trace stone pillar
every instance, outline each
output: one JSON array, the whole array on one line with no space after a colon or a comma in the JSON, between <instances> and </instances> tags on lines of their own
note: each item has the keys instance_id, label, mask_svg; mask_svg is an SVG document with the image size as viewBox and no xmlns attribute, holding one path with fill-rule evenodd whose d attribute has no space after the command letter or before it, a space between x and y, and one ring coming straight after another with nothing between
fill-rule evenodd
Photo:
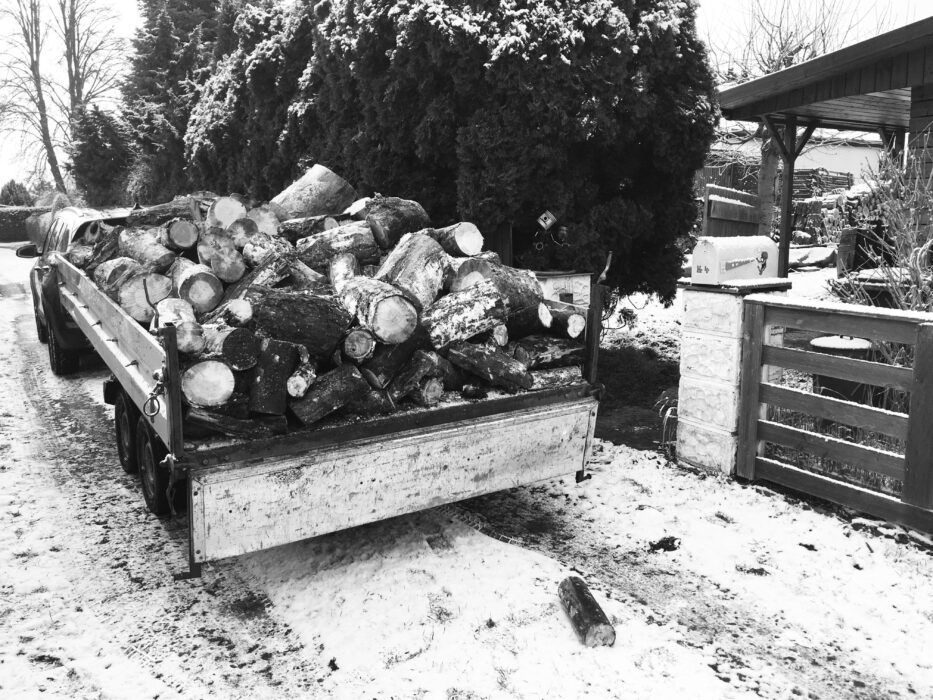
<instances>
[{"instance_id":1,"label":"stone pillar","mask_svg":"<svg viewBox=\"0 0 933 700\"><path fill-rule=\"evenodd\" d=\"M677 434L677 459L683 463L709 471L732 475L736 467L739 416L738 409L741 368L744 297L749 294L766 292L783 295L790 286L789 281L767 285L713 286L683 285L684 309L682 328ZM781 346L780 328L765 342Z\"/></svg>"}]
</instances>

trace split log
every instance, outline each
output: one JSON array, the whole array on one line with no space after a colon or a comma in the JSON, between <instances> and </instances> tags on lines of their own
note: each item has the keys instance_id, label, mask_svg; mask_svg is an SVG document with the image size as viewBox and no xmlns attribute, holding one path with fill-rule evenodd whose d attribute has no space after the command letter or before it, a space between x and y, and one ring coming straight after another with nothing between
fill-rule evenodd
<instances>
[{"instance_id":1,"label":"split log","mask_svg":"<svg viewBox=\"0 0 933 700\"><path fill-rule=\"evenodd\" d=\"M493 328L505 318L506 312L502 297L492 281L484 280L478 284L442 297L422 313L421 325L428 331L432 343L436 349L441 349L454 342L468 339Z\"/></svg>"},{"instance_id":2,"label":"split log","mask_svg":"<svg viewBox=\"0 0 933 700\"><path fill-rule=\"evenodd\" d=\"M112 227L102 224L99 228L99 233L96 241L93 246L93 252L91 256L85 263L83 268L88 275L92 277L97 269L101 264L119 255L119 234L123 227Z\"/></svg>"},{"instance_id":3,"label":"split log","mask_svg":"<svg viewBox=\"0 0 933 700\"><path fill-rule=\"evenodd\" d=\"M512 356L530 370L582 365L584 361L585 349L584 345L569 339L552 337L543 335L531 335L516 342Z\"/></svg>"},{"instance_id":4,"label":"split log","mask_svg":"<svg viewBox=\"0 0 933 700\"><path fill-rule=\"evenodd\" d=\"M493 251L485 251L471 258L448 256L443 286L444 292L449 292L456 277L461 265L467 261L473 259L478 259L499 264L501 263L499 255Z\"/></svg>"},{"instance_id":5,"label":"split log","mask_svg":"<svg viewBox=\"0 0 933 700\"><path fill-rule=\"evenodd\" d=\"M569 576L558 585L558 592L561 603L581 641L588 647L603 646L612 646L616 638L616 633L611 623L582 579L576 576Z\"/></svg>"},{"instance_id":6,"label":"split log","mask_svg":"<svg viewBox=\"0 0 933 700\"><path fill-rule=\"evenodd\" d=\"M204 342L202 357L206 359L221 359L229 365L234 371L243 371L253 368L257 363L261 348L260 339L250 330L243 328L236 328L215 324L202 326Z\"/></svg>"},{"instance_id":7,"label":"split log","mask_svg":"<svg viewBox=\"0 0 933 700\"><path fill-rule=\"evenodd\" d=\"M173 291L179 298L188 301L196 313L204 313L210 311L216 307L223 295L223 284L211 270L203 265L194 263L184 257L178 257L168 273L172 280Z\"/></svg>"},{"instance_id":8,"label":"split log","mask_svg":"<svg viewBox=\"0 0 933 700\"><path fill-rule=\"evenodd\" d=\"M236 251L236 247L232 238L226 234L224 230L217 228L203 229L200 234L196 249L198 261L209 268L214 257L220 249L224 249L232 251Z\"/></svg>"},{"instance_id":9,"label":"split log","mask_svg":"<svg viewBox=\"0 0 933 700\"><path fill-rule=\"evenodd\" d=\"M353 328L347 334L343 342L343 355L355 363L365 362L373 355L376 345L376 339L372 332L364 328Z\"/></svg>"},{"instance_id":10,"label":"split log","mask_svg":"<svg viewBox=\"0 0 933 700\"><path fill-rule=\"evenodd\" d=\"M508 346L510 341L507 326L503 323L497 323L494 327L479 336L468 339L475 344L486 344L496 349Z\"/></svg>"},{"instance_id":11,"label":"split log","mask_svg":"<svg viewBox=\"0 0 933 700\"><path fill-rule=\"evenodd\" d=\"M223 406L231 397L235 389L236 381L234 373L225 363L214 360L207 360L196 363L183 372L181 380L181 391L188 404L192 406L207 408Z\"/></svg>"},{"instance_id":12,"label":"split log","mask_svg":"<svg viewBox=\"0 0 933 700\"><path fill-rule=\"evenodd\" d=\"M219 279L225 283L230 284L237 282L243 277L246 271L246 263L244 257L238 250L225 248L218 248L214 252L211 258L210 268Z\"/></svg>"},{"instance_id":13,"label":"split log","mask_svg":"<svg viewBox=\"0 0 933 700\"><path fill-rule=\"evenodd\" d=\"M186 197L176 197L172 201L132 210L126 218L127 226L133 227L148 226L159 226L177 218L185 218L191 216L192 208L198 205L196 198Z\"/></svg>"},{"instance_id":14,"label":"split log","mask_svg":"<svg viewBox=\"0 0 933 700\"><path fill-rule=\"evenodd\" d=\"M279 235L279 227L280 223L277 215L273 209L267 205L261 205L251 208L247 213L247 218L254 221L259 232L274 236Z\"/></svg>"},{"instance_id":15,"label":"split log","mask_svg":"<svg viewBox=\"0 0 933 700\"><path fill-rule=\"evenodd\" d=\"M401 343L411 336L418 324L418 314L416 308L400 290L390 284L370 278L359 276L346 282L338 297L345 310L356 318L363 327L371 331L379 341L389 344Z\"/></svg>"},{"instance_id":16,"label":"split log","mask_svg":"<svg viewBox=\"0 0 933 700\"><path fill-rule=\"evenodd\" d=\"M244 298L251 287L272 287L286 278L289 274L288 269L289 263L288 259L270 255L245 275L236 283L227 287L223 297L222 304L234 300Z\"/></svg>"},{"instance_id":17,"label":"split log","mask_svg":"<svg viewBox=\"0 0 933 700\"><path fill-rule=\"evenodd\" d=\"M259 233L259 229L256 221L252 218L244 217L234 221L226 228L225 232L232 240L236 249L242 250L252 237Z\"/></svg>"},{"instance_id":18,"label":"split log","mask_svg":"<svg viewBox=\"0 0 933 700\"><path fill-rule=\"evenodd\" d=\"M328 278L312 269L299 260L293 249L291 250L288 257L288 280L291 287L296 290L316 290L320 291L327 287L328 283Z\"/></svg>"},{"instance_id":19,"label":"split log","mask_svg":"<svg viewBox=\"0 0 933 700\"><path fill-rule=\"evenodd\" d=\"M543 300L543 291L539 282L531 272L494 263L477 258L469 258L460 265L451 287L452 292L462 291L484 280L489 280L495 285L506 305L508 332L515 339L540 331L539 306Z\"/></svg>"},{"instance_id":20,"label":"split log","mask_svg":"<svg viewBox=\"0 0 933 700\"><path fill-rule=\"evenodd\" d=\"M300 362L298 366L289 378L286 386L288 395L293 398L298 399L303 398L317 377L317 369L316 362L309 358Z\"/></svg>"},{"instance_id":21,"label":"split log","mask_svg":"<svg viewBox=\"0 0 933 700\"><path fill-rule=\"evenodd\" d=\"M317 378L303 399L292 401L289 408L292 414L305 426L315 423L331 413L364 396L370 392L370 386L353 364L345 364Z\"/></svg>"},{"instance_id":22,"label":"split log","mask_svg":"<svg viewBox=\"0 0 933 700\"><path fill-rule=\"evenodd\" d=\"M346 411L362 416L367 416L383 415L391 413L395 411L397 407L386 391L377 389L370 389L369 392L350 402L346 406Z\"/></svg>"},{"instance_id":23,"label":"split log","mask_svg":"<svg viewBox=\"0 0 933 700\"><path fill-rule=\"evenodd\" d=\"M198 407L190 407L184 416L185 432L187 437L189 427L200 429L233 437L251 439L262 438L285 433L287 429L287 422L284 417L269 417L259 420L240 419ZM269 422L268 418L272 418L276 423Z\"/></svg>"},{"instance_id":24,"label":"split log","mask_svg":"<svg viewBox=\"0 0 933 700\"><path fill-rule=\"evenodd\" d=\"M533 385L533 378L522 363L512 358L500 351L493 350L487 346L473 345L469 343L462 342L450 347L447 358L450 362L493 385L510 390L516 390L520 388L531 389Z\"/></svg>"},{"instance_id":25,"label":"split log","mask_svg":"<svg viewBox=\"0 0 933 700\"><path fill-rule=\"evenodd\" d=\"M484 239L480 231L474 224L467 222L460 222L449 226L437 229L426 229L425 232L437 241L450 256L461 257L468 257L477 255L482 252Z\"/></svg>"},{"instance_id":26,"label":"split log","mask_svg":"<svg viewBox=\"0 0 933 700\"><path fill-rule=\"evenodd\" d=\"M444 389L444 383L442 379L437 377L425 377L414 391L410 392L409 397L417 404L424 407L433 407L438 405L443 395Z\"/></svg>"},{"instance_id":27,"label":"split log","mask_svg":"<svg viewBox=\"0 0 933 700\"><path fill-rule=\"evenodd\" d=\"M177 298L165 298L155 305L158 313L158 328L164 327L168 324L174 325L176 333L176 340L178 351L185 354L198 354L204 349L205 341L201 325L197 322L193 308L186 300Z\"/></svg>"},{"instance_id":28,"label":"split log","mask_svg":"<svg viewBox=\"0 0 933 700\"><path fill-rule=\"evenodd\" d=\"M365 208L366 220L370 225L374 237L380 247L387 250L394 247L404 235L430 227L430 219L422 206L417 202L396 197L388 197L376 194L367 204Z\"/></svg>"},{"instance_id":29,"label":"split log","mask_svg":"<svg viewBox=\"0 0 933 700\"><path fill-rule=\"evenodd\" d=\"M439 364L430 356L436 353L416 350L408 363L394 378L388 388L389 395L395 403L408 396L419 389L423 379L430 377L442 378Z\"/></svg>"},{"instance_id":30,"label":"split log","mask_svg":"<svg viewBox=\"0 0 933 700\"><path fill-rule=\"evenodd\" d=\"M118 290L129 278L142 272L142 268L137 261L128 257L117 257L101 263L94 272L94 280L98 287L112 299L116 299Z\"/></svg>"},{"instance_id":31,"label":"split log","mask_svg":"<svg viewBox=\"0 0 933 700\"><path fill-rule=\"evenodd\" d=\"M339 219L333 216L327 215L320 215L286 220L281 223L278 231L280 235L294 245L298 240L336 228L340 225Z\"/></svg>"},{"instance_id":32,"label":"split log","mask_svg":"<svg viewBox=\"0 0 933 700\"><path fill-rule=\"evenodd\" d=\"M206 316L203 320L205 324L218 323L233 327L246 327L252 322L252 304L245 299L234 299L220 305Z\"/></svg>"},{"instance_id":33,"label":"split log","mask_svg":"<svg viewBox=\"0 0 933 700\"><path fill-rule=\"evenodd\" d=\"M336 299L320 295L272 290L265 294L254 311L255 327L270 336L305 346L314 358L328 359L332 356L351 324L352 317Z\"/></svg>"},{"instance_id":34,"label":"split log","mask_svg":"<svg viewBox=\"0 0 933 700\"><path fill-rule=\"evenodd\" d=\"M352 253L361 265L377 263L380 258L380 252L369 225L364 222L351 222L296 241L299 258L311 268L323 273L327 273L331 260L337 255L343 253Z\"/></svg>"},{"instance_id":35,"label":"split log","mask_svg":"<svg viewBox=\"0 0 933 700\"><path fill-rule=\"evenodd\" d=\"M271 200L271 204L282 209L286 214L287 219L338 213L354 202L359 197L353 187L342 178L320 164L316 164L300 178Z\"/></svg>"},{"instance_id":36,"label":"split log","mask_svg":"<svg viewBox=\"0 0 933 700\"><path fill-rule=\"evenodd\" d=\"M385 281L402 290L415 304L419 311L433 304L442 289L444 275L447 265L447 255L438 242L423 232L406 233L390 253L376 274L375 279Z\"/></svg>"},{"instance_id":37,"label":"split log","mask_svg":"<svg viewBox=\"0 0 933 700\"><path fill-rule=\"evenodd\" d=\"M242 251L243 257L250 267L256 267L270 254L281 256L294 252L292 245L285 239L279 236L257 233L247 242Z\"/></svg>"},{"instance_id":38,"label":"split log","mask_svg":"<svg viewBox=\"0 0 933 700\"><path fill-rule=\"evenodd\" d=\"M233 196L217 197L209 206L206 218L206 223L208 227L214 227L222 229L226 229L236 220L247 216L247 208L239 198Z\"/></svg>"},{"instance_id":39,"label":"split log","mask_svg":"<svg viewBox=\"0 0 933 700\"><path fill-rule=\"evenodd\" d=\"M539 307L539 317L543 327L548 328L553 334L572 339L579 338L583 333L586 327L586 310L577 306L554 300L544 300Z\"/></svg>"},{"instance_id":40,"label":"split log","mask_svg":"<svg viewBox=\"0 0 933 700\"><path fill-rule=\"evenodd\" d=\"M181 218L177 218L168 222L159 231L159 242L168 249L175 251L182 251L192 248L197 242L199 238L200 230L197 225L186 219Z\"/></svg>"},{"instance_id":41,"label":"split log","mask_svg":"<svg viewBox=\"0 0 933 700\"><path fill-rule=\"evenodd\" d=\"M347 282L360 274L360 266L357 258L351 253L340 253L331 260L329 268L329 275L330 283L337 293L341 293Z\"/></svg>"},{"instance_id":42,"label":"split log","mask_svg":"<svg viewBox=\"0 0 933 700\"><path fill-rule=\"evenodd\" d=\"M170 278L156 273L143 271L126 279L118 288L116 302L135 320L146 324L154 317L156 304L170 296L172 292L172 282Z\"/></svg>"},{"instance_id":43,"label":"split log","mask_svg":"<svg viewBox=\"0 0 933 700\"><path fill-rule=\"evenodd\" d=\"M93 258L94 250L94 246L73 243L68 249L65 255L66 259L78 268L84 269Z\"/></svg>"},{"instance_id":44,"label":"split log","mask_svg":"<svg viewBox=\"0 0 933 700\"><path fill-rule=\"evenodd\" d=\"M281 415L285 413L288 399L287 384L298 363L298 349L294 343L272 338L263 338L261 346L250 384L248 406L251 413Z\"/></svg>"},{"instance_id":45,"label":"split log","mask_svg":"<svg viewBox=\"0 0 933 700\"><path fill-rule=\"evenodd\" d=\"M118 245L120 254L135 259L147 272L164 273L175 261L175 253L159 243L157 233L144 229L123 229L118 235Z\"/></svg>"},{"instance_id":46,"label":"split log","mask_svg":"<svg viewBox=\"0 0 933 700\"><path fill-rule=\"evenodd\" d=\"M362 366L361 370L374 388L379 389L385 389L402 367L408 363L417 349L430 349L430 339L425 329L419 325L409 338L401 343L393 345L381 345L377 347L371 359Z\"/></svg>"}]
</instances>

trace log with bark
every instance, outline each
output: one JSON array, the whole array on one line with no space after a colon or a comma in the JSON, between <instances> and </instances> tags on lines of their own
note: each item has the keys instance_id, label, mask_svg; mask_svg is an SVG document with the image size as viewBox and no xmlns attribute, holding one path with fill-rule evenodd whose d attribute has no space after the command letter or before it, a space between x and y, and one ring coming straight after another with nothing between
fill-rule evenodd
<instances>
[{"instance_id":1,"label":"log with bark","mask_svg":"<svg viewBox=\"0 0 933 700\"><path fill-rule=\"evenodd\" d=\"M286 433L287 429L287 420L282 416L271 416L260 419L247 419L235 418L212 410L196 407L190 407L186 412L184 418L185 434L187 438L191 428L196 430L220 434L236 438L253 439L269 437L273 435Z\"/></svg>"},{"instance_id":2,"label":"log with bark","mask_svg":"<svg viewBox=\"0 0 933 700\"><path fill-rule=\"evenodd\" d=\"M279 235L279 227L280 223L277 215L273 209L267 205L259 205L250 209L247 213L247 218L255 222L259 232L271 235Z\"/></svg>"},{"instance_id":3,"label":"log with bark","mask_svg":"<svg viewBox=\"0 0 933 700\"><path fill-rule=\"evenodd\" d=\"M439 243L425 233L417 232L404 235L382 264L374 278L387 282L402 290L415 304L419 311L433 304L442 289L444 275L447 267L447 255Z\"/></svg>"},{"instance_id":4,"label":"log with bark","mask_svg":"<svg viewBox=\"0 0 933 700\"><path fill-rule=\"evenodd\" d=\"M168 222L158 230L159 242L168 249L175 251L183 251L192 248L197 242L199 238L200 230L198 226L187 219L183 218L175 218Z\"/></svg>"},{"instance_id":5,"label":"log with bark","mask_svg":"<svg viewBox=\"0 0 933 700\"><path fill-rule=\"evenodd\" d=\"M543 327L548 329L552 333L561 337L573 339L578 338L582 335L586 327L586 309L559 301L545 299L539 307L539 318Z\"/></svg>"},{"instance_id":6,"label":"log with bark","mask_svg":"<svg viewBox=\"0 0 933 700\"><path fill-rule=\"evenodd\" d=\"M298 366L288 379L286 387L288 395L295 399L299 399L303 398L317 377L317 363L309 357L299 362Z\"/></svg>"},{"instance_id":7,"label":"log with bark","mask_svg":"<svg viewBox=\"0 0 933 700\"><path fill-rule=\"evenodd\" d=\"M87 245L76 243L72 243L66 252L65 256L67 260L77 267L83 269L87 266L94 254L94 249L92 245Z\"/></svg>"},{"instance_id":8,"label":"log with bark","mask_svg":"<svg viewBox=\"0 0 933 700\"><path fill-rule=\"evenodd\" d=\"M372 332L364 328L353 328L347 334L343 341L342 348L344 357L358 364L366 361L373 355L377 342L375 337Z\"/></svg>"},{"instance_id":9,"label":"log with bark","mask_svg":"<svg viewBox=\"0 0 933 700\"><path fill-rule=\"evenodd\" d=\"M261 349L261 341L252 331L245 328L237 328L216 324L204 324L202 328L204 343L202 353L203 359L219 359L225 362L235 371L243 371L253 368L257 363Z\"/></svg>"},{"instance_id":10,"label":"log with bark","mask_svg":"<svg viewBox=\"0 0 933 700\"><path fill-rule=\"evenodd\" d=\"M142 268L137 261L131 258L121 256L105 261L98 266L93 274L93 279L99 288L112 299L116 300L119 287L130 277L142 272Z\"/></svg>"},{"instance_id":11,"label":"log with bark","mask_svg":"<svg viewBox=\"0 0 933 700\"><path fill-rule=\"evenodd\" d=\"M531 371L534 378L534 386L536 390L552 389L565 387L580 384L583 380L582 368L578 366L567 366Z\"/></svg>"},{"instance_id":12,"label":"log with bark","mask_svg":"<svg viewBox=\"0 0 933 700\"><path fill-rule=\"evenodd\" d=\"M487 280L442 297L424 311L420 323L428 332L435 349L442 349L451 343L467 339L490 330L506 318L506 310L502 297L493 283Z\"/></svg>"},{"instance_id":13,"label":"log with bark","mask_svg":"<svg viewBox=\"0 0 933 700\"><path fill-rule=\"evenodd\" d=\"M307 348L313 358L329 359L340 344L351 324L352 318L345 308L334 298L315 294L272 290L265 294L254 311L255 326L268 336L303 345Z\"/></svg>"},{"instance_id":14,"label":"log with bark","mask_svg":"<svg viewBox=\"0 0 933 700\"><path fill-rule=\"evenodd\" d=\"M299 350L295 343L273 338L264 338L261 343L260 351L250 381L248 406L251 413L281 415L285 413L288 401L287 382L298 365Z\"/></svg>"},{"instance_id":15,"label":"log with bark","mask_svg":"<svg viewBox=\"0 0 933 700\"><path fill-rule=\"evenodd\" d=\"M236 220L247 216L247 208L244 204L241 199L233 196L227 196L225 197L217 197L209 206L205 220L208 227L213 228L226 229Z\"/></svg>"},{"instance_id":16,"label":"log with bark","mask_svg":"<svg viewBox=\"0 0 933 700\"><path fill-rule=\"evenodd\" d=\"M319 234L339 226L341 222L337 217L326 215L320 215L286 220L281 223L278 230L280 235L294 245L299 240L314 235Z\"/></svg>"},{"instance_id":17,"label":"log with bark","mask_svg":"<svg viewBox=\"0 0 933 700\"><path fill-rule=\"evenodd\" d=\"M270 255L255 267L236 283L228 286L224 293L222 303L227 303L231 301L244 298L251 287L272 287L289 276L289 259Z\"/></svg>"},{"instance_id":18,"label":"log with bark","mask_svg":"<svg viewBox=\"0 0 933 700\"><path fill-rule=\"evenodd\" d=\"M204 349L205 341L201 325L196 320L195 313L191 305L183 299L175 298L167 298L160 301L156 306L158 322L153 329L154 331L171 323L175 327L177 348L180 353L197 355Z\"/></svg>"},{"instance_id":19,"label":"log with bark","mask_svg":"<svg viewBox=\"0 0 933 700\"><path fill-rule=\"evenodd\" d=\"M369 224L376 241L382 248L387 250L393 248L405 234L414 232L430 227L430 219L422 206L417 202L396 197L388 197L377 194L365 205L365 219Z\"/></svg>"},{"instance_id":20,"label":"log with bark","mask_svg":"<svg viewBox=\"0 0 933 700\"><path fill-rule=\"evenodd\" d=\"M329 277L331 285L338 294L341 293L346 283L356 276L360 275L360 266L357 258L351 253L340 253L331 260L329 268Z\"/></svg>"},{"instance_id":21,"label":"log with bark","mask_svg":"<svg viewBox=\"0 0 933 700\"><path fill-rule=\"evenodd\" d=\"M545 369L582 365L584 361L585 351L585 346L578 342L564 338L559 338L543 335L532 335L516 341L513 351L512 357L520 362L530 370Z\"/></svg>"},{"instance_id":22,"label":"log with bark","mask_svg":"<svg viewBox=\"0 0 933 700\"><path fill-rule=\"evenodd\" d=\"M569 618L575 631L581 640L587 647L604 646L612 646L616 638L616 633L611 623L582 579L576 576L570 576L561 581L558 587L558 592L561 603Z\"/></svg>"},{"instance_id":23,"label":"log with bark","mask_svg":"<svg viewBox=\"0 0 933 700\"><path fill-rule=\"evenodd\" d=\"M237 250L242 250L252 237L259 233L259 229L256 220L247 217L243 217L234 221L226 228L225 232L232 240Z\"/></svg>"},{"instance_id":24,"label":"log with bark","mask_svg":"<svg viewBox=\"0 0 933 700\"><path fill-rule=\"evenodd\" d=\"M211 262L219 250L224 249L235 252L236 248L233 240L224 230L217 228L206 228L201 231L196 248L198 261L202 264L211 267Z\"/></svg>"},{"instance_id":25,"label":"log with bark","mask_svg":"<svg viewBox=\"0 0 933 700\"><path fill-rule=\"evenodd\" d=\"M458 391L462 389L465 383L465 378L464 374L461 370L439 354L434 352L426 352L425 355L435 366L435 370L431 375L441 377L443 381L443 388L448 391Z\"/></svg>"},{"instance_id":26,"label":"log with bark","mask_svg":"<svg viewBox=\"0 0 933 700\"><path fill-rule=\"evenodd\" d=\"M469 222L460 222L449 226L437 229L426 229L425 233L435 239L450 256L459 257L468 257L477 255L482 252L484 240L482 234L476 226Z\"/></svg>"},{"instance_id":27,"label":"log with bark","mask_svg":"<svg viewBox=\"0 0 933 700\"><path fill-rule=\"evenodd\" d=\"M346 406L346 410L357 415L367 417L372 416L389 414L395 411L397 407L390 397L387 391L371 388L369 392L350 402Z\"/></svg>"},{"instance_id":28,"label":"log with bark","mask_svg":"<svg viewBox=\"0 0 933 700\"><path fill-rule=\"evenodd\" d=\"M314 290L323 292L328 286L329 282L326 276L315 271L303 263L297 256L294 250L290 250L287 257L288 261L288 283L291 288L295 290Z\"/></svg>"},{"instance_id":29,"label":"log with bark","mask_svg":"<svg viewBox=\"0 0 933 700\"><path fill-rule=\"evenodd\" d=\"M538 313L540 304L543 300L543 291L539 282L531 272L495 263L478 258L469 258L459 266L456 276L451 285L451 291L456 292L466 289L484 280L490 281L496 286L506 305L508 332L515 339L537 332L542 328Z\"/></svg>"},{"instance_id":30,"label":"log with bark","mask_svg":"<svg viewBox=\"0 0 933 700\"><path fill-rule=\"evenodd\" d=\"M326 274L332 259L337 255L343 253L352 253L361 265L378 263L381 254L368 224L364 222L351 222L299 240L295 243L300 259L311 268Z\"/></svg>"},{"instance_id":31,"label":"log with bark","mask_svg":"<svg viewBox=\"0 0 933 700\"><path fill-rule=\"evenodd\" d=\"M292 401L289 406L290 412L305 426L312 425L331 413L367 395L372 390L355 365L345 364L318 377L302 399Z\"/></svg>"},{"instance_id":32,"label":"log with bark","mask_svg":"<svg viewBox=\"0 0 933 700\"><path fill-rule=\"evenodd\" d=\"M417 349L430 349L430 339L426 330L419 325L409 338L401 343L393 345L381 345L376 348L372 358L361 367L362 370L372 386L377 389L385 389L401 368L407 364Z\"/></svg>"},{"instance_id":33,"label":"log with bark","mask_svg":"<svg viewBox=\"0 0 933 700\"><path fill-rule=\"evenodd\" d=\"M217 306L224 293L223 285L216 275L206 266L192 262L185 258L179 257L168 271L172 284L174 294L180 298L190 303L196 313L204 313L212 310Z\"/></svg>"},{"instance_id":34,"label":"log with bark","mask_svg":"<svg viewBox=\"0 0 933 700\"><path fill-rule=\"evenodd\" d=\"M231 368L221 361L211 360L196 362L184 371L181 378L181 391L188 405L205 408L220 407L226 404L233 394L236 387L236 378Z\"/></svg>"},{"instance_id":35,"label":"log with bark","mask_svg":"<svg viewBox=\"0 0 933 700\"><path fill-rule=\"evenodd\" d=\"M444 383L442 379L437 377L426 377L421 380L418 387L409 394L409 398L418 405L424 407L433 407L439 404L444 392Z\"/></svg>"},{"instance_id":36,"label":"log with bark","mask_svg":"<svg viewBox=\"0 0 933 700\"><path fill-rule=\"evenodd\" d=\"M91 256L85 263L83 268L90 277L93 277L96 270L101 264L119 255L119 235L122 230L120 226L112 227L105 225L100 225L98 237L93 246L93 251Z\"/></svg>"},{"instance_id":37,"label":"log with bark","mask_svg":"<svg viewBox=\"0 0 933 700\"><path fill-rule=\"evenodd\" d=\"M285 212L287 219L337 213L341 212L359 197L353 187L342 178L321 164L316 164L300 178L271 200L271 204Z\"/></svg>"},{"instance_id":38,"label":"log with bark","mask_svg":"<svg viewBox=\"0 0 933 700\"><path fill-rule=\"evenodd\" d=\"M342 213L342 215L357 220L364 220L366 215L366 208L371 200L371 197L363 197L350 204Z\"/></svg>"},{"instance_id":39,"label":"log with bark","mask_svg":"<svg viewBox=\"0 0 933 700\"><path fill-rule=\"evenodd\" d=\"M187 218L191 216L192 209L198 206L197 199L189 196L175 197L169 202L134 209L127 215L126 222L129 227L159 226L177 218Z\"/></svg>"},{"instance_id":40,"label":"log with bark","mask_svg":"<svg viewBox=\"0 0 933 700\"><path fill-rule=\"evenodd\" d=\"M343 307L365 328L371 331L380 342L390 344L399 344L411 336L418 324L418 314L414 305L399 289L388 283L362 276L357 276L347 281L338 296Z\"/></svg>"},{"instance_id":41,"label":"log with bark","mask_svg":"<svg viewBox=\"0 0 933 700\"><path fill-rule=\"evenodd\" d=\"M246 272L246 263L243 255L238 250L225 248L217 248L212 255L210 265L211 269L218 278L225 283L230 284L234 283L240 280Z\"/></svg>"},{"instance_id":42,"label":"log with bark","mask_svg":"<svg viewBox=\"0 0 933 700\"><path fill-rule=\"evenodd\" d=\"M493 385L512 391L522 388L531 389L534 382L533 378L522 363L510 357L506 354L483 345L475 345L463 342L450 346L446 357L451 363Z\"/></svg>"},{"instance_id":43,"label":"log with bark","mask_svg":"<svg viewBox=\"0 0 933 700\"><path fill-rule=\"evenodd\" d=\"M175 262L175 254L159 242L156 230L125 228L118 235L118 247L121 255L136 260L147 272L163 273Z\"/></svg>"},{"instance_id":44,"label":"log with bark","mask_svg":"<svg viewBox=\"0 0 933 700\"><path fill-rule=\"evenodd\" d=\"M118 288L116 300L123 309L135 320L146 324L154 317L156 304L170 296L172 292L172 280L164 275L143 271L126 279Z\"/></svg>"},{"instance_id":45,"label":"log with bark","mask_svg":"<svg viewBox=\"0 0 933 700\"><path fill-rule=\"evenodd\" d=\"M246 327L252 322L252 305L247 299L235 299L220 305L208 314L203 317L204 323L219 323L233 327Z\"/></svg>"},{"instance_id":46,"label":"log with bark","mask_svg":"<svg viewBox=\"0 0 933 700\"><path fill-rule=\"evenodd\" d=\"M499 255L493 251L485 251L471 258L448 256L443 287L444 292L450 291L461 265L469 260L474 259L484 260L498 264L501 262Z\"/></svg>"},{"instance_id":47,"label":"log with bark","mask_svg":"<svg viewBox=\"0 0 933 700\"><path fill-rule=\"evenodd\" d=\"M440 365L433 357L436 353L419 349L414 352L410 361L396 375L388 387L389 395L395 403L408 396L419 389L423 379L430 377L435 377L441 380L441 391L443 391L442 372Z\"/></svg>"},{"instance_id":48,"label":"log with bark","mask_svg":"<svg viewBox=\"0 0 933 700\"><path fill-rule=\"evenodd\" d=\"M284 237L276 235L271 235L263 233L257 233L247 242L242 251L243 257L250 267L256 267L270 254L278 256L286 256L295 251L293 247Z\"/></svg>"}]
</instances>

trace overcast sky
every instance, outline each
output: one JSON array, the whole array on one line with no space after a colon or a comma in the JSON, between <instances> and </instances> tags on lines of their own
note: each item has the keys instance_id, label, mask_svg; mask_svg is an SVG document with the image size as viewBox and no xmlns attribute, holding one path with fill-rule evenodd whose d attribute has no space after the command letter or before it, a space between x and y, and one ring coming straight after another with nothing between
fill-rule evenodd
<instances>
[{"instance_id":1,"label":"overcast sky","mask_svg":"<svg viewBox=\"0 0 933 700\"><path fill-rule=\"evenodd\" d=\"M700 0L698 16L698 30L700 37L722 51L739 45L747 21L751 0ZM886 3L878 0L843 0L853 15L861 19L850 41L858 41L878 33L876 18L881 14L887 14L884 30L889 30L933 15L933 0L890 0ZM19 160L19 148L15 140L6 137L0 141L0 184L12 178L24 179L28 176ZM129 40L140 20L135 0L111 0L111 4L119 18L118 33ZM792 0L800 3L801 7L810 7L820 0ZM52 49L50 36L46 61L57 60ZM0 33L7 33L12 29L0 21Z\"/></svg>"}]
</instances>

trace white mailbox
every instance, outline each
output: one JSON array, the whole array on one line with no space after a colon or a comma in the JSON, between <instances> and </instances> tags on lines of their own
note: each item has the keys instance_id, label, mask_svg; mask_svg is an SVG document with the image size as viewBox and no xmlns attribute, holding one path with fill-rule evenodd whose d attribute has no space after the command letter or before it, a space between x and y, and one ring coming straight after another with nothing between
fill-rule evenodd
<instances>
[{"instance_id":1,"label":"white mailbox","mask_svg":"<svg viewBox=\"0 0 933 700\"><path fill-rule=\"evenodd\" d=\"M693 284L719 285L734 279L749 280L778 277L778 249L776 243L766 236L743 236L741 237L701 237L693 251L691 280Z\"/></svg>"}]
</instances>

